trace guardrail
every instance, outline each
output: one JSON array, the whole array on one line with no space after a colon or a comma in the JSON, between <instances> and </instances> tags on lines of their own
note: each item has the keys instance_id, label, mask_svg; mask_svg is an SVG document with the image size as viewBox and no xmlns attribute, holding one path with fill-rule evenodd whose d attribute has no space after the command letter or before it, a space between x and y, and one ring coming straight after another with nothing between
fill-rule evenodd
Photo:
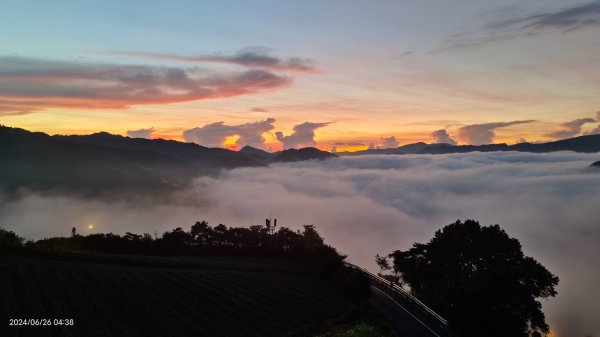
<instances>
[{"instance_id":1,"label":"guardrail","mask_svg":"<svg viewBox=\"0 0 600 337\"><path fill-rule=\"evenodd\" d=\"M348 262L344 262L345 266L356 269L366 274L372 279L377 282L389 288L398 294L404 297L410 301L418 307L423 311L438 321L444 326L448 327L448 321L434 311L414 296L399 286L390 282L390 281L377 275L372 273L365 269L355 265Z\"/></svg>"}]
</instances>

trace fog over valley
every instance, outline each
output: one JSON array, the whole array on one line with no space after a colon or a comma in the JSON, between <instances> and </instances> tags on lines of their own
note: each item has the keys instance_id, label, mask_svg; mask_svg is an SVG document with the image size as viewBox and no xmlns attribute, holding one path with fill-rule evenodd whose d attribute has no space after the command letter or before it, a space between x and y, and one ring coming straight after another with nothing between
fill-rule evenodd
<instances>
[{"instance_id":1,"label":"fog over valley","mask_svg":"<svg viewBox=\"0 0 600 337\"><path fill-rule=\"evenodd\" d=\"M279 224L296 230L305 224L315 224L327 242L349 256L347 260L375 271L374 254L387 254L397 249L407 249L415 242L427 242L437 229L458 219L476 219L483 225L498 224L522 243L525 254L534 257L560 278L557 297L543 304L551 328L561 336L600 336L600 323L597 319L600 303L594 294L600 281L599 261L600 229L597 225L600 200L600 170L588 166L599 159L598 154L582 154L567 152L540 154L513 152L463 154L341 157L328 160L273 164L267 167L239 168L223 172L218 176L207 176L196 179L191 186L173 193L83 198L65 194L21 192L18 198L5 195L0 197L0 225L30 239L37 239L56 235L67 236L74 225L80 233L107 232L161 233L178 226L188 229L196 220L206 220L212 224L222 223L228 226L246 226L260 224L271 214Z\"/></svg>"}]
</instances>

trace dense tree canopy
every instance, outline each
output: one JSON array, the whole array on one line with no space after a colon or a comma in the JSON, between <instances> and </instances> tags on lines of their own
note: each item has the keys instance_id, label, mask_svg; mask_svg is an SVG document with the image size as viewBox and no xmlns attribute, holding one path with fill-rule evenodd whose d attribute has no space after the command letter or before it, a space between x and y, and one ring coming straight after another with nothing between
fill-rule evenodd
<instances>
[{"instance_id":1,"label":"dense tree canopy","mask_svg":"<svg viewBox=\"0 0 600 337\"><path fill-rule=\"evenodd\" d=\"M402 275L403 280L409 284L414 294L449 320L455 332L461 337L480 336L494 336L511 337L540 336L548 334L549 330L538 298L546 298L556 295L555 287L560 280L534 259L523 255L520 242L516 239L510 237L498 225L484 226L473 220L453 223L436 232L434 238L425 244L416 243L410 250L392 252L394 270Z\"/></svg>"},{"instance_id":2,"label":"dense tree canopy","mask_svg":"<svg viewBox=\"0 0 600 337\"><path fill-rule=\"evenodd\" d=\"M356 302L364 301L370 294L370 282L368 277L359 271L344 266L343 261L346 256L339 254L335 248L326 244L313 225L304 225L302 230L292 230L282 226L275 231L265 226L235 227L228 227L222 224L211 226L206 221L200 221L191 226L190 230L186 231L180 227L163 233L161 237L153 237L146 233L141 235L128 232L122 236L111 233L99 233L82 236L78 234L74 227L70 237L57 237L28 242L24 248L36 251L50 251L75 253L86 252L117 254L187 256L218 256L263 257L291 259L304 262L323 278L335 284L335 288L350 300ZM13 246L23 246L23 240L14 233L0 229L0 248L9 244Z\"/></svg>"}]
</instances>

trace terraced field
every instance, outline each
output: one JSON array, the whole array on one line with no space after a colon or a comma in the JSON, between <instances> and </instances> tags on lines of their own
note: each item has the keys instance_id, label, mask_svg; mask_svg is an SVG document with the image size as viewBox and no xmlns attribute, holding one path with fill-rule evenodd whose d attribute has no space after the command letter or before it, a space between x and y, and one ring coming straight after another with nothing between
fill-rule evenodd
<instances>
[{"instance_id":1,"label":"terraced field","mask_svg":"<svg viewBox=\"0 0 600 337\"><path fill-rule=\"evenodd\" d=\"M285 260L251 258L185 258L114 256L107 255L19 256L1 254L0 259L0 308L3 319L0 336L282 336L310 336L326 321L338 317L351 308L350 304L337 295L335 291L305 267ZM74 319L74 326L8 326L9 318Z\"/></svg>"}]
</instances>

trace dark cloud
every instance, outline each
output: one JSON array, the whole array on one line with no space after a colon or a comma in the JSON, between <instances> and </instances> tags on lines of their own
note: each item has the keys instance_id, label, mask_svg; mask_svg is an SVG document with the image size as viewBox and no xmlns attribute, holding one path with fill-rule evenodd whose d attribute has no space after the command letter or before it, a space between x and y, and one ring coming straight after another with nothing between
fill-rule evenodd
<instances>
[{"instance_id":1,"label":"dark cloud","mask_svg":"<svg viewBox=\"0 0 600 337\"><path fill-rule=\"evenodd\" d=\"M162 104L194 100L229 97L255 93L282 88L291 85L292 78L277 75L263 70L249 70L242 72L227 74L201 73L197 70L171 67L156 67L136 65L119 65L56 61L17 57L0 57L0 114L26 113L47 108L76 108L89 109L112 108L119 109L141 104Z\"/></svg>"},{"instance_id":2,"label":"dark cloud","mask_svg":"<svg viewBox=\"0 0 600 337\"><path fill-rule=\"evenodd\" d=\"M582 131L582 126L587 123L594 123L597 121L592 118L581 118L583 119L578 119L560 124L561 130L555 131L545 135L550 138L558 140L561 139L573 137L580 134Z\"/></svg>"},{"instance_id":3,"label":"dark cloud","mask_svg":"<svg viewBox=\"0 0 600 337\"><path fill-rule=\"evenodd\" d=\"M224 55L218 54L210 55L188 56L173 54L158 53L136 52L112 53L114 54L167 60L171 60L191 62L208 62L232 64L250 68L257 68L271 71L292 72L304 72L313 73L317 71L311 59L295 57L284 59L268 55L264 50L246 49L232 55Z\"/></svg>"},{"instance_id":4,"label":"dark cloud","mask_svg":"<svg viewBox=\"0 0 600 337\"><path fill-rule=\"evenodd\" d=\"M204 219L213 224L222 223L233 226L261 225L270 212L281 225L300 230L302 224L315 224L327 241L349 257L350 261L377 271L373 258L376 253L383 254L399 249L409 249L413 242L428 241L437 229L458 219L474 218L486 225L498 223L523 244L525 254L532 256L560 277L558 296L542 303L555 336L600 336L600 322L597 318L600 306L595 293L600 280L599 258L600 230L596 222L600 200L600 178L585 169L598 158L598 154L584 154L564 152L546 154L512 153L473 153L469 154L341 157L321 162L303 162L273 165L268 168L244 168L224 172L219 178L201 177L194 186L151 204L136 205L117 201L83 200L57 196L33 195L17 200L0 199L0 225L30 238L40 238L56 235L69 235L73 225L84 231L91 222L99 232L160 232L177 226L190 227L195 221Z\"/></svg>"},{"instance_id":5,"label":"dark cloud","mask_svg":"<svg viewBox=\"0 0 600 337\"><path fill-rule=\"evenodd\" d=\"M588 3L567 7L559 10L532 14L519 17L508 18L491 22L479 29L477 33L467 33L455 34L445 41L441 47L434 51L435 52L452 49L472 48L487 44L525 36L533 36L551 32L564 33L586 28L600 26L600 1L596 0Z\"/></svg>"},{"instance_id":6,"label":"dark cloud","mask_svg":"<svg viewBox=\"0 0 600 337\"><path fill-rule=\"evenodd\" d=\"M153 136L152 135L155 130L152 126L151 128L146 129L132 130L128 130L126 135L132 138L144 138L149 139Z\"/></svg>"},{"instance_id":7,"label":"dark cloud","mask_svg":"<svg viewBox=\"0 0 600 337\"><path fill-rule=\"evenodd\" d=\"M222 122L213 123L183 131L183 138L188 142L192 142L209 147L221 147L227 137L238 135L239 137L236 142L236 146L239 150L246 145L261 149L265 148L263 134L274 129L273 123L276 121L272 117L262 121L242 124L238 125L227 125Z\"/></svg>"},{"instance_id":8,"label":"dark cloud","mask_svg":"<svg viewBox=\"0 0 600 337\"><path fill-rule=\"evenodd\" d=\"M489 144L493 143L493 139L495 136L494 130L498 128L506 127L514 125L534 122L534 120L524 120L520 121L502 122L469 125L459 128L457 136L458 140L466 144L475 145Z\"/></svg>"},{"instance_id":9,"label":"dark cloud","mask_svg":"<svg viewBox=\"0 0 600 337\"><path fill-rule=\"evenodd\" d=\"M276 132L276 136L277 140L281 142L284 149L307 147L313 147L316 145L316 141L314 140L315 134L315 130L319 128L324 127L331 123L322 123L304 122L306 123L299 124L293 127L293 133L289 135L285 136L282 132Z\"/></svg>"},{"instance_id":10,"label":"dark cloud","mask_svg":"<svg viewBox=\"0 0 600 337\"><path fill-rule=\"evenodd\" d=\"M264 108L263 108L254 107L250 109L250 111L255 112L271 112L268 109Z\"/></svg>"},{"instance_id":11,"label":"dark cloud","mask_svg":"<svg viewBox=\"0 0 600 337\"><path fill-rule=\"evenodd\" d=\"M434 131L431 134L431 138L433 139L433 143L437 143L439 144L443 143L448 144L455 145L457 144L455 140L450 137L450 136L445 129L442 129Z\"/></svg>"},{"instance_id":12,"label":"dark cloud","mask_svg":"<svg viewBox=\"0 0 600 337\"><path fill-rule=\"evenodd\" d=\"M361 146L365 145L364 143L357 141L352 141L348 142L336 142L332 145L339 146Z\"/></svg>"}]
</instances>

